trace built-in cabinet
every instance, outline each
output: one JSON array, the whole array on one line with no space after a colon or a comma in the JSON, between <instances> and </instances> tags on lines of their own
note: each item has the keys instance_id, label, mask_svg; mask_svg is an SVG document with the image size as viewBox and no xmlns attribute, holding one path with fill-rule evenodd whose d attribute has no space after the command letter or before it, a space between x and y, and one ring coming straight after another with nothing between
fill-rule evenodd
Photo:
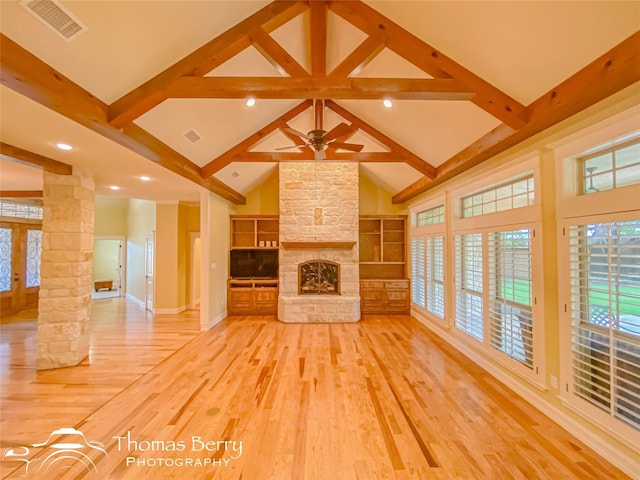
<instances>
[{"instance_id":1,"label":"built-in cabinet","mask_svg":"<svg viewBox=\"0 0 640 480\"><path fill-rule=\"evenodd\" d=\"M228 315L250 315L255 314L268 315L277 314L278 296L278 280L265 280L249 279L245 280L235 279L229 279L227 293Z\"/></svg>"},{"instance_id":2,"label":"built-in cabinet","mask_svg":"<svg viewBox=\"0 0 640 480\"><path fill-rule=\"evenodd\" d=\"M260 314L273 315L277 314L278 296L278 279L250 278L229 278L227 288L227 309L229 315L251 315ZM279 216L243 216L230 216L231 249L254 250L277 250L279 246Z\"/></svg>"},{"instance_id":3,"label":"built-in cabinet","mask_svg":"<svg viewBox=\"0 0 640 480\"><path fill-rule=\"evenodd\" d=\"M279 239L279 221L278 216L268 216L231 216L231 248L277 248Z\"/></svg>"},{"instance_id":4,"label":"built-in cabinet","mask_svg":"<svg viewBox=\"0 0 640 480\"><path fill-rule=\"evenodd\" d=\"M408 313L410 308L410 291L406 267L407 255L406 226L407 216L361 216L359 222L359 244L361 309L362 313Z\"/></svg>"}]
</instances>

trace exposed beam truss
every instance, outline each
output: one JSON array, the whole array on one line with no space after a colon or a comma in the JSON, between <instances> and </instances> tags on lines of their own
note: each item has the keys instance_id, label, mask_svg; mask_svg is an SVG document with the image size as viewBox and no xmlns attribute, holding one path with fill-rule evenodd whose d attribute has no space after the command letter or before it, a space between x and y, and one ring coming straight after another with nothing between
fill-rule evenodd
<instances>
[{"instance_id":1,"label":"exposed beam truss","mask_svg":"<svg viewBox=\"0 0 640 480\"><path fill-rule=\"evenodd\" d=\"M323 111L323 102L318 101L314 102L310 99L301 103L283 115L257 131L203 167L201 172L204 177L210 176L233 162L271 162L301 160L314 160L314 153L309 147L299 147L303 151L293 152L260 152L251 150L274 131L288 126L288 122L310 108L314 107L315 129L322 123ZM351 136L359 129L365 132L387 147L389 152L367 152L347 153L337 152L328 146L326 150L328 161L384 162L407 163L429 178L435 177L436 169L414 154L342 107L330 100L325 100L324 107L330 109L349 122L356 128L343 138ZM292 142L292 146L299 144L303 140L283 130Z\"/></svg>"},{"instance_id":2,"label":"exposed beam truss","mask_svg":"<svg viewBox=\"0 0 640 480\"><path fill-rule=\"evenodd\" d=\"M640 31L631 36L560 84L536 100L527 107L530 122L522 129L516 130L502 124L461 151L439 166L435 178L422 178L395 195L393 199L393 203L403 203L450 179L528 139L548 128L561 122L604 99L628 87L635 86L640 92Z\"/></svg>"},{"instance_id":3,"label":"exposed beam truss","mask_svg":"<svg viewBox=\"0 0 640 480\"><path fill-rule=\"evenodd\" d=\"M53 173L61 175L72 175L72 166L68 164L38 154L0 141L0 154L6 158L12 161L41 169Z\"/></svg>"},{"instance_id":4,"label":"exposed beam truss","mask_svg":"<svg viewBox=\"0 0 640 480\"><path fill-rule=\"evenodd\" d=\"M215 178L205 179L200 176L200 168L192 162L135 125L130 125L123 129L119 129L108 123L108 106L79 86L4 35L0 34L0 39L2 46L2 54L0 58L0 80L3 85L70 119L152 161L180 175L234 203L243 204L247 201L242 195Z\"/></svg>"}]
</instances>

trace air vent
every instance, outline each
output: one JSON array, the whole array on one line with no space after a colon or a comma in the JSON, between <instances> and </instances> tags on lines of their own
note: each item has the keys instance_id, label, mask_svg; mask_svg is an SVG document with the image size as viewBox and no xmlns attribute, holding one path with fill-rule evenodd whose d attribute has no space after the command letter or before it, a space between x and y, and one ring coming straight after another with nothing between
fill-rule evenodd
<instances>
[{"instance_id":1,"label":"air vent","mask_svg":"<svg viewBox=\"0 0 640 480\"><path fill-rule=\"evenodd\" d=\"M193 129L191 129L184 134L184 137L192 143L195 143L201 139L201 136Z\"/></svg>"},{"instance_id":2,"label":"air vent","mask_svg":"<svg viewBox=\"0 0 640 480\"><path fill-rule=\"evenodd\" d=\"M56 0L23 0L20 3L24 8L66 40L69 41L88 28L83 25L64 7Z\"/></svg>"}]
</instances>

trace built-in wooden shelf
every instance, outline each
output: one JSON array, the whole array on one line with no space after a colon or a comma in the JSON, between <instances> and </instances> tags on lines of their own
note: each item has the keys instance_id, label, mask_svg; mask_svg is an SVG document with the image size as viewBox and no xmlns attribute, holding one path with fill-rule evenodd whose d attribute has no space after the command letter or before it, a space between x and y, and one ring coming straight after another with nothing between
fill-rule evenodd
<instances>
[{"instance_id":1,"label":"built-in wooden shelf","mask_svg":"<svg viewBox=\"0 0 640 480\"><path fill-rule=\"evenodd\" d=\"M353 248L356 244L356 242L292 242L284 241L286 242L281 242L281 246L286 249L349 249Z\"/></svg>"}]
</instances>

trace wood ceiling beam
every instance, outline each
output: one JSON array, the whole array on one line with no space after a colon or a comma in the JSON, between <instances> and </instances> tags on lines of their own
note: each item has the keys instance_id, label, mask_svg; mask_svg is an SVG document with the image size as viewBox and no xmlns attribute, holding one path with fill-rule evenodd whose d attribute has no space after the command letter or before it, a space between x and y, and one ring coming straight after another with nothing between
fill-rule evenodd
<instances>
[{"instance_id":1,"label":"wood ceiling beam","mask_svg":"<svg viewBox=\"0 0 640 480\"><path fill-rule=\"evenodd\" d=\"M370 36L383 32L387 35L386 46L406 60L435 78L457 78L478 94L470 101L513 128L521 128L527 123L528 119L526 107L520 103L426 43L361 1L329 1L329 9Z\"/></svg>"},{"instance_id":2,"label":"wood ceiling beam","mask_svg":"<svg viewBox=\"0 0 640 480\"><path fill-rule=\"evenodd\" d=\"M202 177L206 178L210 177L229 164L235 161L243 161L244 155L254 146L268 135L300 114L313 106L313 101L308 99L302 102L290 110L267 125L257 131L230 149L201 168L200 170Z\"/></svg>"},{"instance_id":3,"label":"wood ceiling beam","mask_svg":"<svg viewBox=\"0 0 640 480\"><path fill-rule=\"evenodd\" d=\"M43 190L38 191L22 190L0 190L0 198L43 198Z\"/></svg>"},{"instance_id":4,"label":"wood ceiling beam","mask_svg":"<svg viewBox=\"0 0 640 480\"><path fill-rule=\"evenodd\" d=\"M337 104L330 100L325 101L326 106L358 128L370 135L386 146L400 159L413 167L427 177L432 178L436 177L436 169L431 165L370 125Z\"/></svg>"},{"instance_id":5,"label":"wood ceiling beam","mask_svg":"<svg viewBox=\"0 0 640 480\"><path fill-rule=\"evenodd\" d=\"M108 122L108 106L101 101L4 35L0 34L2 53L0 57L0 76L2 84L48 108L156 163L180 175L234 203L242 204L246 202L244 196L220 182L213 182L200 176L198 166L149 135L145 135L133 128L128 129L128 133L133 133L134 137L128 136L124 130L116 128Z\"/></svg>"},{"instance_id":6,"label":"wood ceiling beam","mask_svg":"<svg viewBox=\"0 0 640 480\"><path fill-rule=\"evenodd\" d=\"M186 75L192 75L201 76L206 74L246 48L252 43L248 32L256 28L262 28L265 32L270 33L308 8L307 3L300 1L274 1L196 50L151 79L131 91L113 103L109 107L109 120L112 125L119 128L131 122L163 101L168 97L165 90L175 80Z\"/></svg>"},{"instance_id":7,"label":"wood ceiling beam","mask_svg":"<svg viewBox=\"0 0 640 480\"><path fill-rule=\"evenodd\" d=\"M314 76L326 76L327 36L327 4L323 1L313 1L309 2L310 12L310 41L311 63L311 74Z\"/></svg>"},{"instance_id":8,"label":"wood ceiling beam","mask_svg":"<svg viewBox=\"0 0 640 480\"><path fill-rule=\"evenodd\" d=\"M261 27L252 29L249 34L253 45L283 76L288 74L292 77L308 77L309 73L277 42Z\"/></svg>"},{"instance_id":9,"label":"wood ceiling beam","mask_svg":"<svg viewBox=\"0 0 640 480\"><path fill-rule=\"evenodd\" d=\"M308 98L331 99L381 99L389 97L396 99L429 100L470 100L475 94L463 83L454 79L374 78L297 77L182 77L165 90L169 98L243 98L250 96L260 99L304 99Z\"/></svg>"},{"instance_id":10,"label":"wood ceiling beam","mask_svg":"<svg viewBox=\"0 0 640 480\"><path fill-rule=\"evenodd\" d=\"M132 123L122 128L123 132L127 137L136 142L137 146L136 151L152 161L171 171L180 175L204 187L237 205L244 205L246 201L245 197L216 178L202 178L200 171L200 167L189 160L134 123Z\"/></svg>"},{"instance_id":11,"label":"wood ceiling beam","mask_svg":"<svg viewBox=\"0 0 640 480\"><path fill-rule=\"evenodd\" d=\"M355 49L330 73L329 77L347 77L351 75L356 75L380 53L385 47L387 35L381 32L371 35L366 39Z\"/></svg>"},{"instance_id":12,"label":"wood ceiling beam","mask_svg":"<svg viewBox=\"0 0 640 480\"><path fill-rule=\"evenodd\" d=\"M528 108L530 112L530 123L522 129L514 130L503 124L499 126L470 145L438 167L436 179L421 179L404 189L393 197L393 203L403 203L495 156L545 130L563 121L606 98L634 84L640 89L640 31L631 36L532 103Z\"/></svg>"},{"instance_id":13,"label":"wood ceiling beam","mask_svg":"<svg viewBox=\"0 0 640 480\"><path fill-rule=\"evenodd\" d=\"M19 163L34 167L53 173L61 175L72 175L72 166L68 164L43 156L3 142L0 142L0 154L10 160Z\"/></svg>"}]
</instances>

